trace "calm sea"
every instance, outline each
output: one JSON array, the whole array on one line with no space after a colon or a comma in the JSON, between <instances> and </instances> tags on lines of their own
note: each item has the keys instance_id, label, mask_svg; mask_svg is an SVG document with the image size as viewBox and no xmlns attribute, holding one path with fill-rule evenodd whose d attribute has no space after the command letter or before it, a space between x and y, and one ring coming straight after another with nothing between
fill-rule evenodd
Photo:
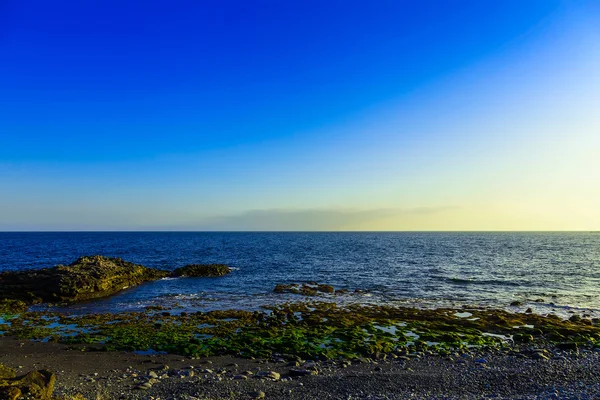
<instances>
[{"instance_id":1,"label":"calm sea","mask_svg":"<svg viewBox=\"0 0 600 400\"><path fill-rule=\"evenodd\" d=\"M70 312L131 311L157 304L180 305L182 310L202 310L236 308L256 309L261 306L301 298L296 295L279 295L272 292L275 284L314 281L348 289L348 294L337 296L335 301L405 305L424 307L474 305L508 308L517 311L532 307L536 312L568 315L569 311L600 313L600 234L592 233L347 233L216 233L170 232L118 233L0 233L0 271L41 268L70 263L80 256L98 254L117 257L150 267L172 269L191 263L226 263L234 268L227 277L166 279L143 285L106 299L70 306ZM523 306L511 307L510 303L517 300L523 302Z\"/></svg>"}]
</instances>

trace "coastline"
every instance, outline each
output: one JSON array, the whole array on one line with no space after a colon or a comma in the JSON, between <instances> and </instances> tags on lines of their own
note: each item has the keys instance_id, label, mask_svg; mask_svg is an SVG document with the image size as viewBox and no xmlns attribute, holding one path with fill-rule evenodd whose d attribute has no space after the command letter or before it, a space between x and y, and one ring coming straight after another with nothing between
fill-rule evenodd
<instances>
[{"instance_id":1,"label":"coastline","mask_svg":"<svg viewBox=\"0 0 600 400\"><path fill-rule=\"evenodd\" d=\"M0 342L0 364L16 369L19 375L33 370L48 369L56 374L55 399L86 400L132 399L147 400L247 399L251 398L296 399L355 399L504 398L508 399L561 398L596 398L600 393L600 321L576 316L569 320L526 313L517 314L483 308L426 310L422 309L356 306L345 308L330 303L300 302L254 312L236 310L189 314L175 310L151 308L142 313L71 316L47 312L24 312L12 315L4 314Z\"/></svg>"},{"instance_id":2,"label":"coastline","mask_svg":"<svg viewBox=\"0 0 600 400\"><path fill-rule=\"evenodd\" d=\"M43 368L52 368L56 373L57 381L54 395L60 399L203 400L260 398L262 392L267 399L445 399L481 399L485 398L508 399L557 399L564 398L593 399L600 394L600 355L599 351L583 350L576 352L545 350L549 359L534 357L542 349L528 346L495 350L487 349L473 349L443 357L425 352L402 357L373 360L368 358L347 362L336 360L298 363L314 371L315 375L290 377L290 362L273 359L253 359L224 356L195 358L175 355L142 355L129 352L83 352L75 346L61 344L24 341L4 336L0 341L0 362L21 372ZM281 375L278 379L257 377L271 371ZM137 388L154 379L153 384L145 389Z\"/></svg>"}]
</instances>

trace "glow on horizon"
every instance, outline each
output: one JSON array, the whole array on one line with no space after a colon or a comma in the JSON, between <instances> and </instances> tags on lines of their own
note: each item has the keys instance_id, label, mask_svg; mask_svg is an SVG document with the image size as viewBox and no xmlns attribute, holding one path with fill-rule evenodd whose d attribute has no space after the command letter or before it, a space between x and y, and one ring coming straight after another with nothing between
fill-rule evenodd
<instances>
[{"instance_id":1,"label":"glow on horizon","mask_svg":"<svg viewBox=\"0 0 600 400\"><path fill-rule=\"evenodd\" d=\"M132 158L94 155L91 161L77 154L70 158L38 156L14 159L0 151L0 230L485 230L600 230L600 30L600 6L592 2L567 2L514 40L456 69L447 70L392 98L384 96L361 110L329 122L276 135L248 138L198 149L168 144L169 128L184 130L195 121L164 120L164 132L127 138L127 130L137 124L123 116L124 135L133 150L140 139L152 151ZM0 111L0 130L1 139L35 130L30 120L4 125ZM101 132L89 138L103 146Z\"/></svg>"}]
</instances>

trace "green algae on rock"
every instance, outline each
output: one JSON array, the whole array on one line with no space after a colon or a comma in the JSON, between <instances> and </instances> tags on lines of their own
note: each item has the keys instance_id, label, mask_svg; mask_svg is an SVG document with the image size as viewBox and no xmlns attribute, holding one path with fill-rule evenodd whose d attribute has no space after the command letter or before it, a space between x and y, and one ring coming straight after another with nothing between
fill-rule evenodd
<instances>
[{"instance_id":1,"label":"green algae on rock","mask_svg":"<svg viewBox=\"0 0 600 400\"><path fill-rule=\"evenodd\" d=\"M596 323L573 322L553 316L513 313L500 310L469 309L470 318L459 316L456 309L438 309L434 310L372 305L340 305L328 302L292 302L266 308L262 311L227 310L189 313L168 313L150 309L144 312L74 316L45 312L26 312L11 320L7 332L21 339L54 340L110 350L151 350L185 355L204 356L227 354L246 357L269 357L277 353L309 359L354 358L371 357L393 353L399 355L414 351L429 351L444 354L464 351L473 346L496 348L534 343L542 345L566 346L558 343L569 342L571 347L587 348L600 342L600 326Z\"/></svg>"},{"instance_id":2,"label":"green algae on rock","mask_svg":"<svg viewBox=\"0 0 600 400\"><path fill-rule=\"evenodd\" d=\"M15 371L0 364L0 400L14 400L25 397L29 399L44 400L51 400L56 378L54 373L46 370L32 371L22 376L16 376Z\"/></svg>"},{"instance_id":3,"label":"green algae on rock","mask_svg":"<svg viewBox=\"0 0 600 400\"><path fill-rule=\"evenodd\" d=\"M119 258L112 258L101 256L89 256L80 258L68 266L60 265L54 267L28 271L6 272L0 274L0 298L25 301L29 303L46 302L72 302L108 296L127 288L146 282L169 276L169 272L146 267L125 261Z\"/></svg>"},{"instance_id":4,"label":"green algae on rock","mask_svg":"<svg viewBox=\"0 0 600 400\"><path fill-rule=\"evenodd\" d=\"M172 276L177 277L217 277L226 275L230 273L231 269L227 265L221 264L191 264L183 267L178 268L173 271Z\"/></svg>"}]
</instances>

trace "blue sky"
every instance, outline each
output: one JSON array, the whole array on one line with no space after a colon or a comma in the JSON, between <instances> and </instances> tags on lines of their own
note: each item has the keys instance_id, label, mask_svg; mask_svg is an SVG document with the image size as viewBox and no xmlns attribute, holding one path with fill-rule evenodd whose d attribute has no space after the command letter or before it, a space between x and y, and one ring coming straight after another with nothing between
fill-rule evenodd
<instances>
[{"instance_id":1,"label":"blue sky","mask_svg":"<svg viewBox=\"0 0 600 400\"><path fill-rule=\"evenodd\" d=\"M345 229L426 230L600 229L599 191L590 188L600 166L595 160L600 125L594 111L600 108L600 4L595 1L304 1L42 1L14 0L0 6L0 230L120 230L124 229L331 230Z\"/></svg>"}]
</instances>

